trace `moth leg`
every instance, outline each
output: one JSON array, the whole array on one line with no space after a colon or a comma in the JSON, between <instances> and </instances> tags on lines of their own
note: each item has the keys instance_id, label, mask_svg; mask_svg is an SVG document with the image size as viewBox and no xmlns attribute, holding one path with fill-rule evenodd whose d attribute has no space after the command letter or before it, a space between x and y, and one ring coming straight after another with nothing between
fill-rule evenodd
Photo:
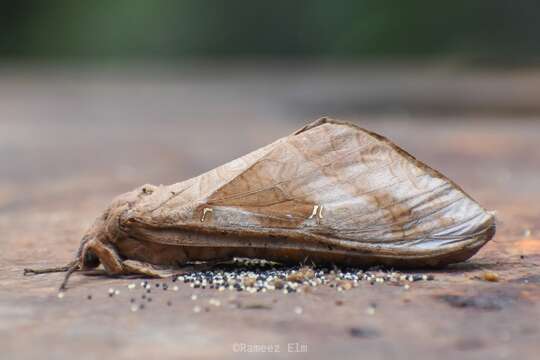
<instances>
[{"instance_id":1,"label":"moth leg","mask_svg":"<svg viewBox=\"0 0 540 360\"><path fill-rule=\"evenodd\" d=\"M121 258L118 254L115 249L98 241L94 241L89 244L88 248L95 253L104 267L108 274L113 275L118 275L122 274L124 269Z\"/></svg>"},{"instance_id":2,"label":"moth leg","mask_svg":"<svg viewBox=\"0 0 540 360\"><path fill-rule=\"evenodd\" d=\"M222 258L207 260L202 261L204 262L197 263L197 265L201 265L201 267L205 267L204 266L208 267L212 267L220 264L232 262L234 258L228 257L224 258Z\"/></svg>"},{"instance_id":3,"label":"moth leg","mask_svg":"<svg viewBox=\"0 0 540 360\"><path fill-rule=\"evenodd\" d=\"M224 258L211 260L207 260L206 263L214 266L217 265L225 263L229 263L234 262L234 258L228 257Z\"/></svg>"},{"instance_id":4,"label":"moth leg","mask_svg":"<svg viewBox=\"0 0 540 360\"><path fill-rule=\"evenodd\" d=\"M227 263L229 263L233 260L230 258L224 258L220 259L205 260L204 262L191 263L184 265L179 265L173 275L181 275L186 273L206 271L211 269L217 265Z\"/></svg>"},{"instance_id":5,"label":"moth leg","mask_svg":"<svg viewBox=\"0 0 540 360\"><path fill-rule=\"evenodd\" d=\"M124 274L138 274L150 277L155 277L160 278L172 276L176 273L174 267L160 267L156 266L146 263L134 260L123 260L122 264L124 268Z\"/></svg>"},{"instance_id":6,"label":"moth leg","mask_svg":"<svg viewBox=\"0 0 540 360\"><path fill-rule=\"evenodd\" d=\"M124 267L124 274L138 274L151 277L163 278L193 272L204 271L209 269L218 264L225 262L231 259L221 259L217 260L212 260L199 263L182 265L172 265L168 266L164 265L154 265L134 260L124 260L122 263Z\"/></svg>"}]
</instances>

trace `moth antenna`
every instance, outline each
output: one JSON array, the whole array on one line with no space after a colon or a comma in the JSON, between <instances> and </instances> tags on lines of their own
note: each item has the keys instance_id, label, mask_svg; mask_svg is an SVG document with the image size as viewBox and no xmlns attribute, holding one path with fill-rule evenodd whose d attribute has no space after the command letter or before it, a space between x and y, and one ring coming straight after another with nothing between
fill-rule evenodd
<instances>
[{"instance_id":1,"label":"moth antenna","mask_svg":"<svg viewBox=\"0 0 540 360\"><path fill-rule=\"evenodd\" d=\"M69 263L64 266L55 267L40 269L36 269L24 268L24 275L49 273L56 272L66 272L64 279L59 288L60 291L65 290L66 288L69 277L76 271L80 269L80 259L75 259Z\"/></svg>"},{"instance_id":2,"label":"moth antenna","mask_svg":"<svg viewBox=\"0 0 540 360\"><path fill-rule=\"evenodd\" d=\"M83 252L84 246L93 238L89 236L84 236L78 249L76 255L76 259L67 265L66 274L63 281L59 287L59 291L65 290L67 288L67 284L69 279L74 272L81 269L81 257Z\"/></svg>"},{"instance_id":3,"label":"moth antenna","mask_svg":"<svg viewBox=\"0 0 540 360\"><path fill-rule=\"evenodd\" d=\"M59 290L65 290L69 278L73 273L81 268L81 263L80 259L84 245L92 238L85 236L81 242L76 254L76 258L74 260L63 266L53 267L41 269L24 268L23 273L25 275L34 275L47 273L60 272L66 272L64 279L60 286Z\"/></svg>"},{"instance_id":4,"label":"moth antenna","mask_svg":"<svg viewBox=\"0 0 540 360\"><path fill-rule=\"evenodd\" d=\"M74 272L80 269L80 260L76 259L78 260L73 261L71 266L68 268L65 276L64 279L59 288L59 291L65 290L67 288L67 284L70 277Z\"/></svg>"},{"instance_id":5,"label":"moth antenna","mask_svg":"<svg viewBox=\"0 0 540 360\"><path fill-rule=\"evenodd\" d=\"M64 272L68 271L71 266L78 260L75 260L63 266L53 267L40 269L24 268L24 275L51 273L54 272Z\"/></svg>"}]
</instances>

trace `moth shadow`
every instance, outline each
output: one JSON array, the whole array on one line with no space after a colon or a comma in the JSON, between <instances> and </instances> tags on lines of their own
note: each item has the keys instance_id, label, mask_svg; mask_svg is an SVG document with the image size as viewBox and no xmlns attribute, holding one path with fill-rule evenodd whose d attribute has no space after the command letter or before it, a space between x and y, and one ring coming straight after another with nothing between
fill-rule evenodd
<instances>
[{"instance_id":1,"label":"moth shadow","mask_svg":"<svg viewBox=\"0 0 540 360\"><path fill-rule=\"evenodd\" d=\"M466 262L447 265L446 267L438 269L431 270L431 272L440 273L464 273L475 272L483 270L498 270L505 265L499 262L493 261L494 262L478 261L469 261L471 262Z\"/></svg>"}]
</instances>

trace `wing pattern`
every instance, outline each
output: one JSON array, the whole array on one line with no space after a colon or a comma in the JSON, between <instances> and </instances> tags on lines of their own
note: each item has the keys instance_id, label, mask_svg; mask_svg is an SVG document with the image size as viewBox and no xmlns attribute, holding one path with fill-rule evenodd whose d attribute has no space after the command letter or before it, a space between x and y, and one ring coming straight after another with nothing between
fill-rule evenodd
<instances>
[{"instance_id":1,"label":"wing pattern","mask_svg":"<svg viewBox=\"0 0 540 360\"><path fill-rule=\"evenodd\" d=\"M421 163L385 138L352 125L331 120L321 120L287 137L193 179L187 189L185 183L173 185L183 189L182 193L167 200L162 207L153 210L154 223L163 222L163 216L168 216L167 222L179 225L186 224L207 228L261 231L282 231L321 238L342 240L352 244L386 244L396 247L413 245L419 248L428 248L452 243L483 230L484 225L492 220L491 216L456 185L438 172ZM211 216L201 216L206 210Z\"/></svg>"}]
</instances>

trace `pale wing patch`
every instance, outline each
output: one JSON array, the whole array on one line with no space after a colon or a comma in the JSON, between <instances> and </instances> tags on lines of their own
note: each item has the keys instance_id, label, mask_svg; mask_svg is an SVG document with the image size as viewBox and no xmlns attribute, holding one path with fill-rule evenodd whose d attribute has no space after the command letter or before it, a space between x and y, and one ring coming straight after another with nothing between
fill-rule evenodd
<instances>
[{"instance_id":1,"label":"pale wing patch","mask_svg":"<svg viewBox=\"0 0 540 360\"><path fill-rule=\"evenodd\" d=\"M201 219L201 222L204 222L206 217L207 213L212 213L213 211L213 209L211 208L204 208L203 211Z\"/></svg>"},{"instance_id":2,"label":"pale wing patch","mask_svg":"<svg viewBox=\"0 0 540 360\"><path fill-rule=\"evenodd\" d=\"M311 219L315 217L318 212L319 207L320 206L316 205L313 207L313 211L312 213L309 217L308 219Z\"/></svg>"}]
</instances>

